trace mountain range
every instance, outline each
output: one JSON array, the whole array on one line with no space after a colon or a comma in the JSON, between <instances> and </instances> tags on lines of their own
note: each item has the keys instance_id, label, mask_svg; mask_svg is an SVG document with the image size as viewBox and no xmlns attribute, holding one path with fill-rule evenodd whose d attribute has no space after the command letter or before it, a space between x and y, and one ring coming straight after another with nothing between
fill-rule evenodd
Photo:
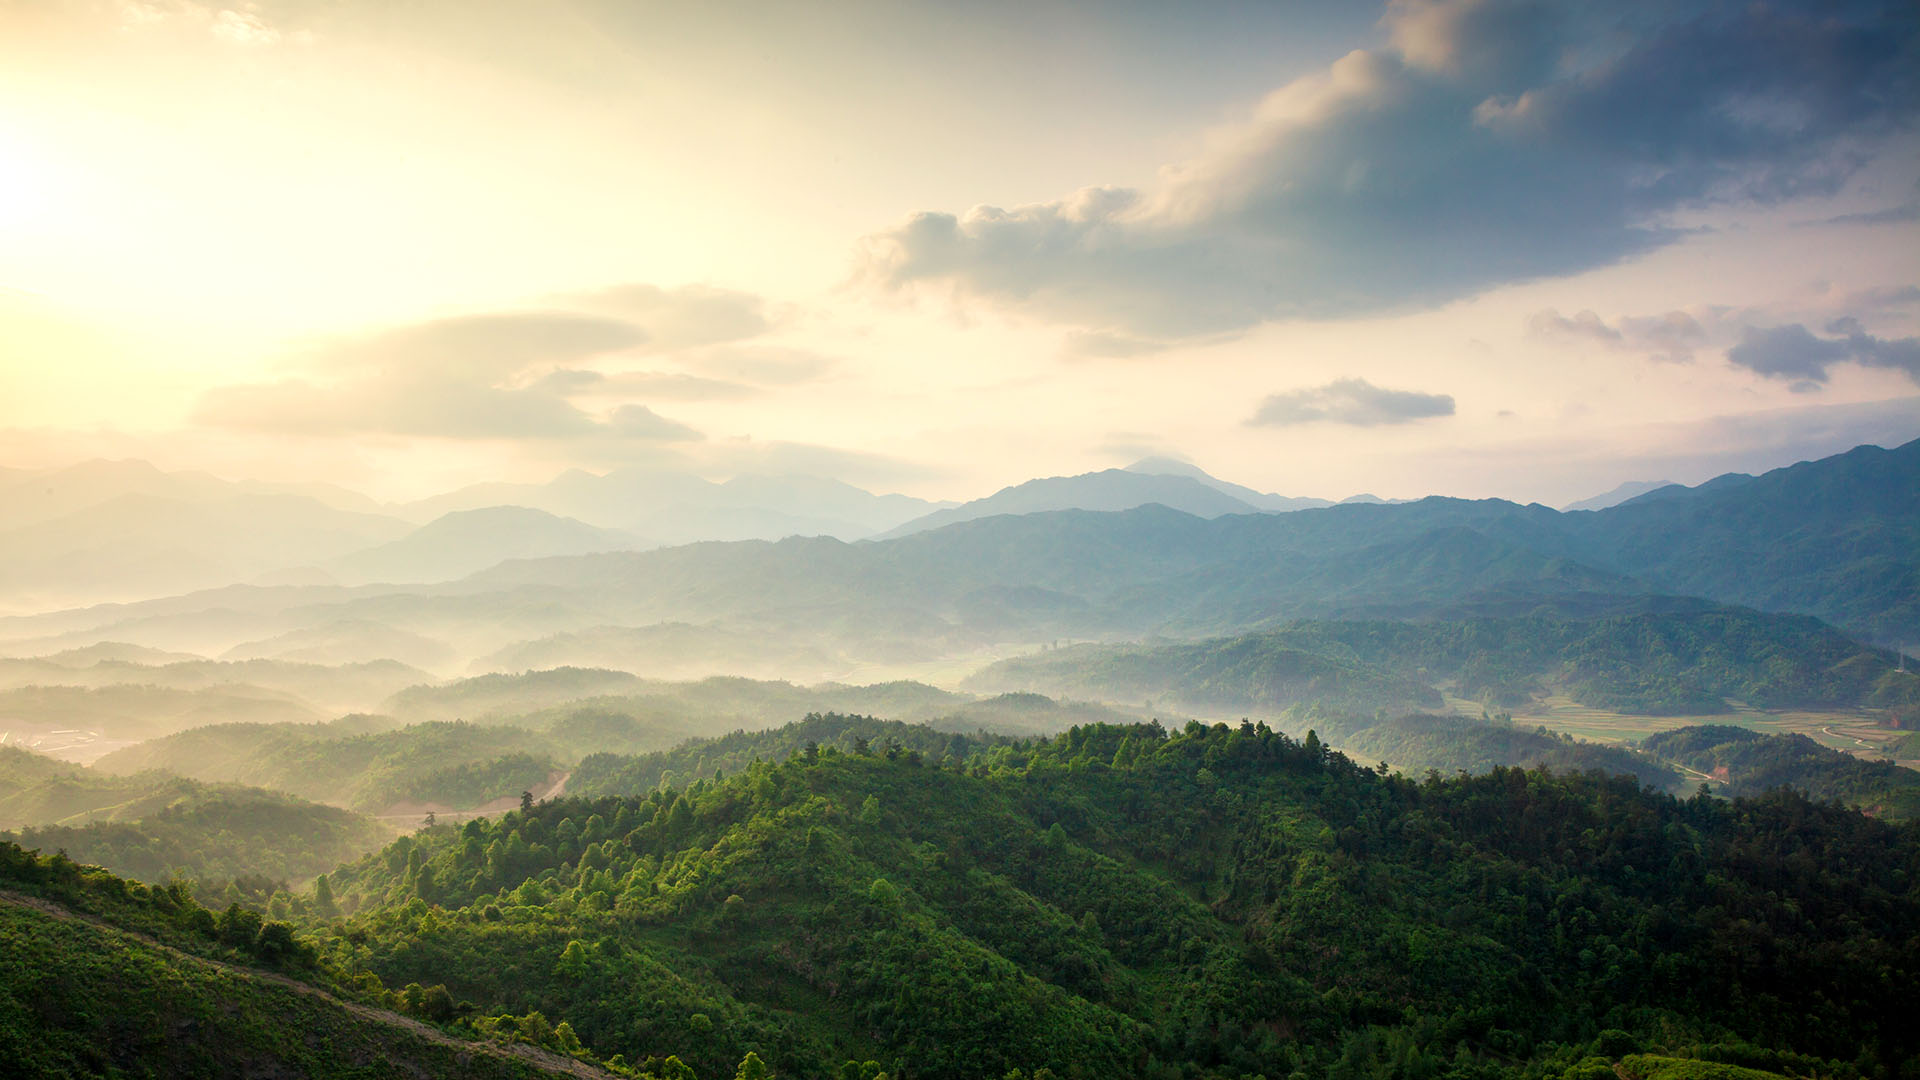
<instances>
[{"instance_id":1,"label":"mountain range","mask_svg":"<svg viewBox=\"0 0 1920 1080\"><path fill-rule=\"evenodd\" d=\"M820 535L510 560L453 581L414 585L229 587L152 601L0 620L0 649L28 656L110 640L206 655L267 656L340 662L366 658L389 644L353 645L354 635L414 634L407 662L445 672L540 640L539 663L570 662L563 636L575 634L599 664L620 631L684 623L676 634L751 634L773 652L811 659L787 678L833 678L863 663L921 663L985 648L1051 640L1206 636L1258 629L1308 617L1424 618L1440 615L1524 613L1545 603L1563 611L1602 609L1620 598L1667 594L1818 617L1868 642L1909 646L1920 641L1920 441L1891 450L1871 446L1751 477L1729 477L1692 488L1664 487L1600 511L1564 513L1539 505L1432 497L1406 504L1352 503L1287 512L1223 512L1211 518L1152 504L1117 511L1055 510L982 516L883 540L849 542ZM1176 479L1222 500L1232 497L1187 478L1122 472L1122 481L1101 473L1096 484L1162 484ZM592 544L602 535L560 523L565 535ZM673 675L697 674L677 661Z\"/></svg>"}]
</instances>

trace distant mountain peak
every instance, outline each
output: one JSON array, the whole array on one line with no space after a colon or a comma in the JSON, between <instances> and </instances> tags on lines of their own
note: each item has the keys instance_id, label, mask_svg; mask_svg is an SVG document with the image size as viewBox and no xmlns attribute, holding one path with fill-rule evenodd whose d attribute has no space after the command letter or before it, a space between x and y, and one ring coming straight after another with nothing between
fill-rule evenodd
<instances>
[{"instance_id":1,"label":"distant mountain peak","mask_svg":"<svg viewBox=\"0 0 1920 1080\"><path fill-rule=\"evenodd\" d=\"M1331 502L1321 499L1285 496L1261 492L1255 489L1214 477L1192 462L1166 456L1157 455L1143 458L1119 471L1145 475L1174 476L1192 479L1248 504L1253 509L1268 512L1284 512L1328 506Z\"/></svg>"},{"instance_id":2,"label":"distant mountain peak","mask_svg":"<svg viewBox=\"0 0 1920 1080\"><path fill-rule=\"evenodd\" d=\"M1676 486L1675 482L1670 480L1646 481L1637 480L1623 483L1604 493L1565 505L1561 509L1568 512L1579 511L1596 511L1616 505L1666 487Z\"/></svg>"}]
</instances>

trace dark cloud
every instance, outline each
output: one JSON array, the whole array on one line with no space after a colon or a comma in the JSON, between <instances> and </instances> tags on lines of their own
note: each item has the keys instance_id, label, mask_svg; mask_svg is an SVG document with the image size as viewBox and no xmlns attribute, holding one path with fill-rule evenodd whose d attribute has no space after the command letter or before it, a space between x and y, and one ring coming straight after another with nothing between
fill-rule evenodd
<instances>
[{"instance_id":1,"label":"dark cloud","mask_svg":"<svg viewBox=\"0 0 1920 1080\"><path fill-rule=\"evenodd\" d=\"M1801 323L1770 327L1747 327L1740 342L1726 352L1728 362L1768 377L1792 380L1792 389L1799 392L1815 390L1828 381L1831 366L1850 361L1865 367L1897 369L1916 382L1920 382L1920 338L1882 339L1865 333L1857 320L1849 317L1833 320L1826 329L1838 337L1819 337Z\"/></svg>"},{"instance_id":2,"label":"dark cloud","mask_svg":"<svg viewBox=\"0 0 1920 1080\"><path fill-rule=\"evenodd\" d=\"M1610 324L1590 310L1584 310L1572 316L1565 316L1551 308L1532 315L1528 323L1529 331L1537 336L1590 340L1611 347L1641 352L1670 362L1690 362L1695 351L1707 342L1708 332L1692 314L1677 310L1654 316L1626 316Z\"/></svg>"},{"instance_id":3,"label":"dark cloud","mask_svg":"<svg viewBox=\"0 0 1920 1080\"><path fill-rule=\"evenodd\" d=\"M1328 422L1359 426L1371 426L1406 423L1416 420L1454 415L1455 407L1453 396L1382 388L1358 378L1343 378L1320 387L1299 389L1267 396L1248 423L1252 426L1288 426L1318 422Z\"/></svg>"},{"instance_id":4,"label":"dark cloud","mask_svg":"<svg viewBox=\"0 0 1920 1080\"><path fill-rule=\"evenodd\" d=\"M1679 234L1661 223L1676 210L1726 203L1766 203L1837 191L1883 141L1915 119L1920 52L1911 6L1837 3L1704 4L1483 0L1395 0L1384 21L1392 44L1377 52L1358 51L1271 94L1245 123L1217 137L1202 157L1170 172L1156 192L1096 188L1047 204L918 215L864 243L862 275L883 290L933 283L1050 320L1152 340L1232 332L1272 318L1338 316L1435 304L1505 283L1587 270L1672 242Z\"/></svg>"}]
</instances>

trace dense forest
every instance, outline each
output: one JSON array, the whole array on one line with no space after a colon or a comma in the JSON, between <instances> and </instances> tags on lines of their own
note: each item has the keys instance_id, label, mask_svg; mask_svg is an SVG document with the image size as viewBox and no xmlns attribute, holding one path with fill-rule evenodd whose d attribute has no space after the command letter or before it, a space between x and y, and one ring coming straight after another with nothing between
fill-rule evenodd
<instances>
[{"instance_id":1,"label":"dense forest","mask_svg":"<svg viewBox=\"0 0 1920 1080\"><path fill-rule=\"evenodd\" d=\"M791 756L664 788L640 774L633 794L554 800L489 820L428 829L331 876L328 893L351 917L310 924L322 956L391 985L441 986L476 1030L523 1030L525 1017L563 1018L587 1051L656 1076L669 1054L703 1075L723 1075L750 1050L787 1077L835 1076L843 1061L872 1061L900 1076L977 1077L1046 1069L1058 1076L1555 1075L1644 1053L1695 1056L1809 1075L1891 1077L1917 1053L1904 988L1920 973L1919 834L1784 791L1753 799L1673 798L1619 777L1499 768L1479 777L1410 779L1355 765L1310 735L1298 741L1258 725L1193 725L1174 733L1155 725L1102 725L935 758L900 741L839 746L810 738Z\"/></svg>"},{"instance_id":2,"label":"dense forest","mask_svg":"<svg viewBox=\"0 0 1920 1080\"><path fill-rule=\"evenodd\" d=\"M1734 726L1704 725L1660 733L1642 741L1641 748L1648 753L1716 778L1734 795L1755 795L1783 786L1806 792L1813 799L1841 801L1885 817L1920 817L1920 774L1887 761L1871 761L1826 748L1799 734L1767 735Z\"/></svg>"}]
</instances>

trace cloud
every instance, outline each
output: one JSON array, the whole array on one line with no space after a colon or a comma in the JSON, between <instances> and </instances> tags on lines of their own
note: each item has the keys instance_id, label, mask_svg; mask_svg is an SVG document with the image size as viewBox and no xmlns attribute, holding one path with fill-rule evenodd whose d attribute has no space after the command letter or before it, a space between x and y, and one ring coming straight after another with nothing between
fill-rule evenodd
<instances>
[{"instance_id":1,"label":"cloud","mask_svg":"<svg viewBox=\"0 0 1920 1080\"><path fill-rule=\"evenodd\" d=\"M1611 325L1590 310L1584 310L1572 316L1563 316L1555 309L1544 309L1529 318L1528 329L1535 336L1593 341L1609 347L1646 353L1656 358L1673 362L1691 362L1695 349L1706 343L1709 334L1698 318L1688 312L1675 310L1654 316L1626 316Z\"/></svg>"},{"instance_id":2,"label":"cloud","mask_svg":"<svg viewBox=\"0 0 1920 1080\"><path fill-rule=\"evenodd\" d=\"M736 382L708 378L684 373L641 370L606 373L590 370L557 370L542 379L540 385L564 396L593 396L682 401L706 401L740 399L762 393L759 389Z\"/></svg>"},{"instance_id":3,"label":"cloud","mask_svg":"<svg viewBox=\"0 0 1920 1080\"><path fill-rule=\"evenodd\" d=\"M697 440L703 437L699 432L683 424L663 418L642 405L624 405L615 410L605 426L614 434L624 438L645 441L663 441L668 442Z\"/></svg>"},{"instance_id":4,"label":"cloud","mask_svg":"<svg viewBox=\"0 0 1920 1080\"><path fill-rule=\"evenodd\" d=\"M625 284L559 298L565 302L643 326L653 348L664 351L684 349L760 337L774 328L775 322L764 299L754 294L703 285L666 289L647 284Z\"/></svg>"},{"instance_id":5,"label":"cloud","mask_svg":"<svg viewBox=\"0 0 1920 1080\"><path fill-rule=\"evenodd\" d=\"M1077 331L1067 335L1062 348L1062 355L1069 359L1123 358L1152 355L1172 347L1176 343L1109 331Z\"/></svg>"},{"instance_id":6,"label":"cloud","mask_svg":"<svg viewBox=\"0 0 1920 1080\"><path fill-rule=\"evenodd\" d=\"M770 385L789 385L812 381L828 374L838 363L833 357L804 349L765 345L733 345L694 351L682 357L681 361L687 365L712 375Z\"/></svg>"},{"instance_id":7,"label":"cloud","mask_svg":"<svg viewBox=\"0 0 1920 1080\"><path fill-rule=\"evenodd\" d=\"M1842 214L1824 219L1822 223L1832 225L1879 225L1907 223L1920 221L1920 184L1916 184L1916 193L1902 203L1869 211Z\"/></svg>"},{"instance_id":8,"label":"cloud","mask_svg":"<svg viewBox=\"0 0 1920 1080\"><path fill-rule=\"evenodd\" d=\"M1679 210L1731 203L1764 204L1837 191L1887 138L1915 117L1916 22L1893 7L1797 2L1708 6L1495 0L1395 0L1384 21L1391 44L1378 51L1357 51L1268 95L1245 121L1218 132L1197 158L1166 171L1155 191L1092 187L1057 201L1017 207L923 212L862 242L859 277L884 292L934 286L1054 322L1149 339L1180 339L1236 331L1273 318L1342 316L1439 304L1506 283L1581 272L1668 244L1682 234L1665 222Z\"/></svg>"},{"instance_id":9,"label":"cloud","mask_svg":"<svg viewBox=\"0 0 1920 1080\"><path fill-rule=\"evenodd\" d=\"M637 326L604 317L558 312L528 312L435 320L336 345L305 358L308 377L216 388L203 395L192 414L196 423L225 428L318 435L370 433L462 439L533 439L673 441L699 438L699 433L636 406L619 409L604 419L580 409L569 398L607 382L606 377L579 364L643 344L649 336Z\"/></svg>"},{"instance_id":10,"label":"cloud","mask_svg":"<svg viewBox=\"0 0 1920 1080\"><path fill-rule=\"evenodd\" d=\"M1268 396L1247 423L1251 426L1289 426L1318 422L1328 422L1359 426L1373 426L1405 423L1421 419L1454 415L1456 405L1452 396L1382 388L1358 378L1342 378L1320 387L1299 389Z\"/></svg>"},{"instance_id":11,"label":"cloud","mask_svg":"<svg viewBox=\"0 0 1920 1080\"><path fill-rule=\"evenodd\" d=\"M1828 381L1831 366L1850 361L1863 366L1898 370L1920 384L1920 338L1882 339L1865 333L1856 319L1846 317L1835 320L1825 328L1839 337L1818 337L1803 324L1746 328L1741 341L1726 352L1727 361L1767 377L1792 380L1792 389L1802 392L1819 388Z\"/></svg>"}]
</instances>

